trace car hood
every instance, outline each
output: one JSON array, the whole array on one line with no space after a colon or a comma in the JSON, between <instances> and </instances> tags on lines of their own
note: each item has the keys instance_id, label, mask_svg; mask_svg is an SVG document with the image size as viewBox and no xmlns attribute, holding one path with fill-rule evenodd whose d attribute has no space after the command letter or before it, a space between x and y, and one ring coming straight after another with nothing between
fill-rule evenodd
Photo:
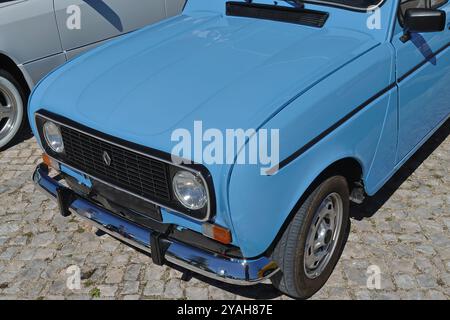
<instances>
[{"instance_id":1,"label":"car hood","mask_svg":"<svg viewBox=\"0 0 450 320\"><path fill-rule=\"evenodd\" d=\"M41 107L103 132L169 152L173 144L170 139L172 132L179 128L193 129L194 120L202 120L203 128L232 129L258 128L290 102L319 81L378 44L375 40L365 33L335 28L317 28L255 19L233 18L210 12L197 12L196 14L179 16L120 38L77 58L51 74L34 92L33 99Z\"/></svg>"}]
</instances>

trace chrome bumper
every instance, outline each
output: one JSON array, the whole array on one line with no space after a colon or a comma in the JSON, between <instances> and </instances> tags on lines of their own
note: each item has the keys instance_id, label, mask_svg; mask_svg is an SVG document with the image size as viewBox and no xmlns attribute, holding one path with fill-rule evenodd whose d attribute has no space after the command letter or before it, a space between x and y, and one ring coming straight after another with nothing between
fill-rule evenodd
<instances>
[{"instance_id":1,"label":"chrome bumper","mask_svg":"<svg viewBox=\"0 0 450 320\"><path fill-rule=\"evenodd\" d=\"M250 285L255 284L269 278L278 271L276 264L269 259L265 257L252 260L231 258L208 252L173 240L169 240L167 249L165 253L164 259L169 262L194 272L216 280L232 284L241 285ZM70 209L78 214L81 218L85 219L99 229L107 233L120 240L146 252L151 253L151 247L150 242L152 231L125 220L112 214L105 209L81 197L76 197L70 204ZM49 176L47 167L44 165L39 165L36 169L33 175L33 181L47 193L56 199L58 194L58 188L65 188L56 180Z\"/></svg>"}]
</instances>

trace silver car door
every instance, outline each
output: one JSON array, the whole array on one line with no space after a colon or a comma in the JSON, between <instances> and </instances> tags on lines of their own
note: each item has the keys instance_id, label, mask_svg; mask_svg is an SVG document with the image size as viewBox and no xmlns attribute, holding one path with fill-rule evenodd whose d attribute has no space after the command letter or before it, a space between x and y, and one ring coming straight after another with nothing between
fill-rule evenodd
<instances>
[{"instance_id":1,"label":"silver car door","mask_svg":"<svg viewBox=\"0 0 450 320\"><path fill-rule=\"evenodd\" d=\"M186 3L186 0L165 0L166 2L166 9L167 17L175 16L176 15L180 14L184 7Z\"/></svg>"},{"instance_id":2,"label":"silver car door","mask_svg":"<svg viewBox=\"0 0 450 320\"><path fill-rule=\"evenodd\" d=\"M104 41L132 31L144 26L166 18L166 0L54 0L56 16L61 38L62 44L68 59L86 50L96 46Z\"/></svg>"},{"instance_id":3,"label":"silver car door","mask_svg":"<svg viewBox=\"0 0 450 320\"><path fill-rule=\"evenodd\" d=\"M54 68L65 61L65 56L63 55L57 27L54 16L53 5L53 0L17 0L15 1L4 1L0 3L0 53L9 57L22 68L27 70L26 76L30 86L32 86L46 74Z\"/></svg>"}]
</instances>

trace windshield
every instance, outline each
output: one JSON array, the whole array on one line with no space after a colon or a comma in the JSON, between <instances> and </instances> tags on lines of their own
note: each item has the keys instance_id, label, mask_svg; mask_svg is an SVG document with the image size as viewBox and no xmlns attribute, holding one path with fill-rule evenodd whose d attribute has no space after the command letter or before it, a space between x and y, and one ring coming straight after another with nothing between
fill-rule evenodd
<instances>
[{"instance_id":1,"label":"windshield","mask_svg":"<svg viewBox=\"0 0 450 320\"><path fill-rule=\"evenodd\" d=\"M303 2L304 3L322 4L327 5L345 8L351 10L365 11L372 10L381 5L385 0L307 0L303 1L299 0L286 0L284 1L293 5L299 4Z\"/></svg>"}]
</instances>

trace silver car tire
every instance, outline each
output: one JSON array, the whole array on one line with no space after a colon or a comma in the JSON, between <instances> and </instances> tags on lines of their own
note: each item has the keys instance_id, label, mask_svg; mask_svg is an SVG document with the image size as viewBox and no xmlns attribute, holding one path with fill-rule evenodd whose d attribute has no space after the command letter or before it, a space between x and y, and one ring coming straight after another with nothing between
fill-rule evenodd
<instances>
[{"instance_id":1,"label":"silver car tire","mask_svg":"<svg viewBox=\"0 0 450 320\"><path fill-rule=\"evenodd\" d=\"M22 127L25 121L24 106L25 97L20 86L10 73L0 69L0 150L10 144L21 130Z\"/></svg>"}]
</instances>

